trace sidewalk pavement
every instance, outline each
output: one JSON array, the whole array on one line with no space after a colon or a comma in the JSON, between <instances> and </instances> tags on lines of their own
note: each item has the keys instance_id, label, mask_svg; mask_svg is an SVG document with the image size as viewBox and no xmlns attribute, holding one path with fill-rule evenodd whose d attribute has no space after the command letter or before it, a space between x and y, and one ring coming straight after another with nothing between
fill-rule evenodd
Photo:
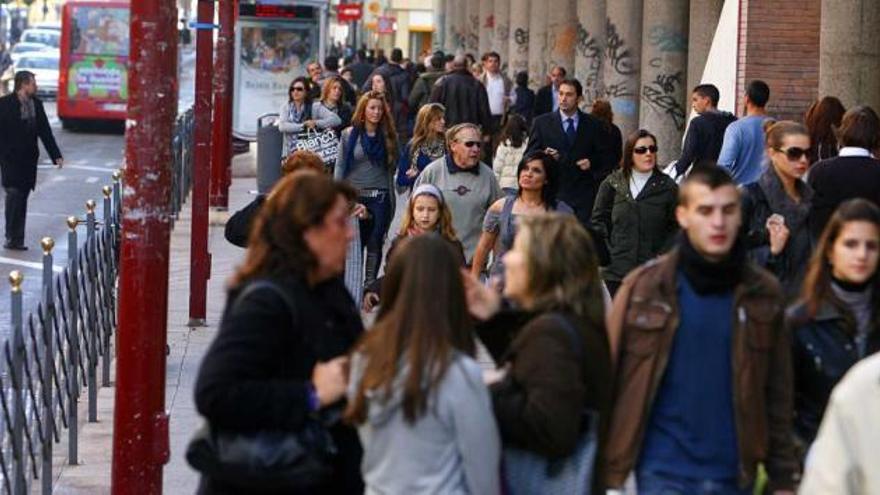
<instances>
[{"instance_id":1,"label":"sidewalk pavement","mask_svg":"<svg viewBox=\"0 0 880 495\"><path fill-rule=\"evenodd\" d=\"M171 235L169 280L168 343L171 352L167 355L166 392L166 409L170 416L170 461L164 468L164 494L195 494L200 476L185 462L185 450L191 436L203 422L195 408L193 394L195 381L200 363L215 335L225 302L225 284L243 258L245 251L228 243L224 237L222 223L212 224L209 229L209 249L212 255L211 274L207 295L207 327L188 328L190 255L191 200L184 207ZM54 492L63 495L98 495L110 493L112 451L113 416L115 387L100 388L98 395L98 423L83 423L80 428L80 463L75 466L67 466L65 443L57 444L55 460L56 479ZM236 156L233 162L233 181L230 189L229 212L237 211L255 197L249 193L257 188L253 173L254 153ZM115 368L111 380L115 385ZM88 417L81 413L80 418Z\"/></svg>"}]
</instances>

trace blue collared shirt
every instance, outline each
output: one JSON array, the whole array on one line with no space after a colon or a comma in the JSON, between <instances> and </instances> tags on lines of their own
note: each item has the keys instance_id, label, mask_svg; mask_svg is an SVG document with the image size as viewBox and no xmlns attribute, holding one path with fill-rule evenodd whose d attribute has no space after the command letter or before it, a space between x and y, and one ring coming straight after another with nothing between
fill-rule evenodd
<instances>
[{"instance_id":1,"label":"blue collared shirt","mask_svg":"<svg viewBox=\"0 0 880 495\"><path fill-rule=\"evenodd\" d=\"M573 120L574 129L577 131L579 123L579 112L576 111L571 117L565 115L562 110L557 110L561 118L563 129L564 132L567 128L567 121L569 118Z\"/></svg>"}]
</instances>

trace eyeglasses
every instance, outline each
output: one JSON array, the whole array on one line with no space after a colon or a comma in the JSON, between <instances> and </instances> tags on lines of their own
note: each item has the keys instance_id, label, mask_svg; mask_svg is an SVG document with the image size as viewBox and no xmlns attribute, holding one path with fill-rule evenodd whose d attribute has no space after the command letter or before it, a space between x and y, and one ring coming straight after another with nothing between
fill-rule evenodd
<instances>
[{"instance_id":1,"label":"eyeglasses","mask_svg":"<svg viewBox=\"0 0 880 495\"><path fill-rule=\"evenodd\" d=\"M483 145L480 141L469 141L463 142L459 142L465 146L465 147L470 148L476 147L479 148Z\"/></svg>"},{"instance_id":2,"label":"eyeglasses","mask_svg":"<svg viewBox=\"0 0 880 495\"><path fill-rule=\"evenodd\" d=\"M655 145L651 145L649 146L645 146L637 147L633 149L633 153L641 155L641 154L645 154L649 152L656 154L659 148Z\"/></svg>"},{"instance_id":3,"label":"eyeglasses","mask_svg":"<svg viewBox=\"0 0 880 495\"><path fill-rule=\"evenodd\" d=\"M301 86L296 86L298 87L291 87L290 90L292 92L300 92L305 91L305 88Z\"/></svg>"},{"instance_id":4,"label":"eyeglasses","mask_svg":"<svg viewBox=\"0 0 880 495\"><path fill-rule=\"evenodd\" d=\"M784 153L789 160L794 161L799 160L805 156L809 157L809 155L812 151L812 148L789 147L785 149L779 148L773 148L776 150Z\"/></svg>"}]
</instances>

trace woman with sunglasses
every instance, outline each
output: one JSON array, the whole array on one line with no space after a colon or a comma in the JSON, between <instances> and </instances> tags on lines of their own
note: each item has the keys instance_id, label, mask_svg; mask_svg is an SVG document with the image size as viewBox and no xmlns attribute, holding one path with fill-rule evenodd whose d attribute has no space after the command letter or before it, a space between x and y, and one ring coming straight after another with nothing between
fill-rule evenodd
<instances>
[{"instance_id":1,"label":"woman with sunglasses","mask_svg":"<svg viewBox=\"0 0 880 495\"><path fill-rule=\"evenodd\" d=\"M489 271L489 276L494 277L499 289L504 270L502 260L505 253L511 249L516 235L516 225L522 218L552 211L557 211L561 213L573 214L571 207L556 198L558 175L558 165L555 159L542 151L536 151L524 157L520 162L516 171L517 188L515 193L494 202L487 212L483 222L483 230L471 266L471 273L478 278L484 269L490 252L494 252L494 261Z\"/></svg>"},{"instance_id":2,"label":"woman with sunglasses","mask_svg":"<svg viewBox=\"0 0 880 495\"><path fill-rule=\"evenodd\" d=\"M633 269L658 255L668 247L678 227L674 212L678 201L678 188L674 181L657 168L657 139L649 131L642 129L631 134L625 144L620 168L611 173L600 185L590 223L597 243L604 243L608 253L608 264L603 267L602 274L609 293L613 297L625 276Z\"/></svg>"},{"instance_id":3,"label":"woman with sunglasses","mask_svg":"<svg viewBox=\"0 0 880 495\"><path fill-rule=\"evenodd\" d=\"M298 135L308 130L318 130L331 129L341 124L340 118L322 105L313 103L309 95L311 86L308 78L303 75L293 80L289 89L289 101L283 104L279 112L278 127L283 137L283 158L295 151Z\"/></svg>"},{"instance_id":4,"label":"woman with sunglasses","mask_svg":"<svg viewBox=\"0 0 880 495\"><path fill-rule=\"evenodd\" d=\"M808 219L813 193L809 185L801 180L809 167L810 141L808 130L799 123L788 121L775 122L769 119L765 124L765 145L771 164L756 181L743 187L742 204L742 235L752 260L774 273L782 285L787 299L792 300L796 297L803 281L804 271L812 251L812 244L809 232Z\"/></svg>"},{"instance_id":5,"label":"woman with sunglasses","mask_svg":"<svg viewBox=\"0 0 880 495\"><path fill-rule=\"evenodd\" d=\"M794 432L804 452L815 439L833 388L856 362L880 350L880 278L877 274L880 255L880 209L872 202L862 199L854 199L843 203L832 216L821 237L807 268L801 301L788 310L787 316L793 344L794 394Z\"/></svg>"},{"instance_id":6,"label":"woman with sunglasses","mask_svg":"<svg viewBox=\"0 0 880 495\"><path fill-rule=\"evenodd\" d=\"M334 173L334 179L345 180L358 189L359 197L358 202L366 206L367 216L359 221L360 241L366 247L365 285L369 285L376 278L381 261L382 248L393 213L393 174L397 159L397 135L388 105L382 93L369 91L360 98L352 120L352 126L342 131Z\"/></svg>"}]
</instances>

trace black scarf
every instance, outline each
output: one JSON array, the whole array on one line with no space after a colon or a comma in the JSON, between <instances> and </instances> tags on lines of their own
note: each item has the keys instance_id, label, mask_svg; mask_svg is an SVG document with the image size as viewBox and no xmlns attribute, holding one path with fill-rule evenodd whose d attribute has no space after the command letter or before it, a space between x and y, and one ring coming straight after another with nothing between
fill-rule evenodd
<instances>
[{"instance_id":1,"label":"black scarf","mask_svg":"<svg viewBox=\"0 0 880 495\"><path fill-rule=\"evenodd\" d=\"M741 239L737 238L729 255L724 259L718 262L710 262L697 252L686 235L681 233L679 243L680 255L679 268L698 294L703 295L724 293L731 290L741 281L746 261L746 250Z\"/></svg>"}]
</instances>

